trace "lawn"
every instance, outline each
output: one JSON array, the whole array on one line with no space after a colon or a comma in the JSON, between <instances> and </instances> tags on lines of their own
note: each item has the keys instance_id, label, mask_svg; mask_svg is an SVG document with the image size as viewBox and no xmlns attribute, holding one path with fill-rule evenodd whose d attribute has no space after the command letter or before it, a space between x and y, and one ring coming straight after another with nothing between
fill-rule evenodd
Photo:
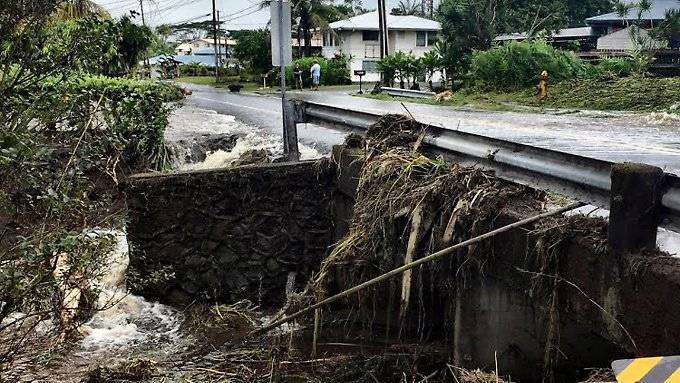
<instances>
[{"instance_id":1,"label":"lawn","mask_svg":"<svg viewBox=\"0 0 680 383\"><path fill-rule=\"evenodd\" d=\"M498 91L469 88L455 92L450 100L439 102L433 99L393 97L386 94L371 95L367 93L362 97L384 100L402 100L410 102L488 110L505 110L526 111L527 107L539 110L546 108L555 109L573 109L615 111L635 111L642 112L665 111L680 103L680 77L664 78L638 77L633 76L624 78L609 78L574 80L550 85L548 99L540 102L536 96L536 92L533 88L523 90L502 92Z\"/></svg>"}]
</instances>

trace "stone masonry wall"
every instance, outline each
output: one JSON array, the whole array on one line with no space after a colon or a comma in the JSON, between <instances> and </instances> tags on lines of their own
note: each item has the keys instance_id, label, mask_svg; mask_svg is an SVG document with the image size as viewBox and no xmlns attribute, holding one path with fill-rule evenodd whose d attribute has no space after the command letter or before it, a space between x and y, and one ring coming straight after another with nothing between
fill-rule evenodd
<instances>
[{"instance_id":1,"label":"stone masonry wall","mask_svg":"<svg viewBox=\"0 0 680 383\"><path fill-rule=\"evenodd\" d=\"M264 304L282 301L289 272L297 272L297 284L304 283L313 269L317 268L332 242L333 228L331 214L333 189L333 173L320 169L316 163L305 162L293 164L276 164L260 166L247 166L229 169L176 173L164 175L139 175L132 177L126 189L129 213L128 236L131 247L128 283L135 293L166 301L202 298L230 302L246 298Z\"/></svg>"}]
</instances>

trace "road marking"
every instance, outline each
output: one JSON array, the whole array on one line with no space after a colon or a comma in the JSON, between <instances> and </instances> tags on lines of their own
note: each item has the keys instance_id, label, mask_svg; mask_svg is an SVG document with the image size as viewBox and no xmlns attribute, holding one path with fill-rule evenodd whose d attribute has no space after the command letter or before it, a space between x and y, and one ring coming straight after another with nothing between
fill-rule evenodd
<instances>
[{"instance_id":1,"label":"road marking","mask_svg":"<svg viewBox=\"0 0 680 383\"><path fill-rule=\"evenodd\" d=\"M664 383L676 383L680 382L680 369L678 369L666 379Z\"/></svg>"},{"instance_id":2,"label":"road marking","mask_svg":"<svg viewBox=\"0 0 680 383\"><path fill-rule=\"evenodd\" d=\"M617 360L612 363L612 368L614 371L618 383L680 383L680 356L669 356L665 357L651 357L631 359Z\"/></svg>"},{"instance_id":3,"label":"road marking","mask_svg":"<svg viewBox=\"0 0 680 383\"><path fill-rule=\"evenodd\" d=\"M225 101L209 98L198 96L192 96L192 98L209 101L228 105L240 108L244 108L260 112L268 113L276 115L280 115L280 112L264 109L257 108L241 104L233 103Z\"/></svg>"},{"instance_id":4,"label":"road marking","mask_svg":"<svg viewBox=\"0 0 680 383\"><path fill-rule=\"evenodd\" d=\"M651 358L643 358L635 359L622 370L616 374L616 378L619 383L637 383L657 364L664 358L660 357L653 357Z\"/></svg>"}]
</instances>

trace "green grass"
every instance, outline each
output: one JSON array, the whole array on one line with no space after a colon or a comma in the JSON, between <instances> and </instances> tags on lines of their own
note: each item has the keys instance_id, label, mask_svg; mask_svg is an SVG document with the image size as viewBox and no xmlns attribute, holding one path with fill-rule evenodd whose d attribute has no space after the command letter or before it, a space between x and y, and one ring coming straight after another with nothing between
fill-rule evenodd
<instances>
[{"instance_id":1,"label":"green grass","mask_svg":"<svg viewBox=\"0 0 680 383\"><path fill-rule=\"evenodd\" d=\"M428 104L486 110L505 111L520 111L550 109L574 109L612 111L628 111L647 112L668 110L674 104L680 102L680 78L653 78L632 76L624 78L610 78L575 80L550 85L548 100L539 101L533 88L515 91L503 92L470 88L455 92L451 100L438 103L433 99L394 97L384 94L372 95L368 93L361 96L374 99Z\"/></svg>"},{"instance_id":2,"label":"green grass","mask_svg":"<svg viewBox=\"0 0 680 383\"><path fill-rule=\"evenodd\" d=\"M239 76L222 77L220 83L216 83L214 76L186 76L175 78L174 81L203 85L207 85L219 88L226 88L230 84L235 83L239 83L244 86L242 91L252 92L256 91L266 93L278 93L278 84L275 84L273 87L265 89L261 89L261 83L248 82L240 81ZM351 85L330 85L322 86L319 88L328 90L333 89L344 89L359 84L355 84ZM289 87L287 88L290 90L294 90ZM271 86L273 84L267 84Z\"/></svg>"},{"instance_id":3,"label":"green grass","mask_svg":"<svg viewBox=\"0 0 680 383\"><path fill-rule=\"evenodd\" d=\"M615 110L647 112L668 110L673 104L680 102L680 78L676 77L668 78L653 78L632 76L624 78L610 78L569 81L560 83L550 87L548 99L544 102L539 102L531 89L513 94L515 100L530 106L536 106L558 108L571 108L597 110Z\"/></svg>"}]
</instances>

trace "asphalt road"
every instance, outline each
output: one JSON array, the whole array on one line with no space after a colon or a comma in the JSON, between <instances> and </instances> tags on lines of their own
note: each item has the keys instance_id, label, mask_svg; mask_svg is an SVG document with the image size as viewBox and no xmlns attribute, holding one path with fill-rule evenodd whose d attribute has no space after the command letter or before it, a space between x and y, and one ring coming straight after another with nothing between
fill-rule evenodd
<instances>
[{"instance_id":1,"label":"asphalt road","mask_svg":"<svg viewBox=\"0 0 680 383\"><path fill-rule=\"evenodd\" d=\"M550 149L617 162L629 161L640 162L658 166L670 173L680 174L680 119L673 119L668 116L633 114L611 116L574 114L554 114L507 112L475 111L431 105L405 103L405 107L420 121L449 128ZM281 132L281 103L279 97L250 94L237 94L207 86L185 84L194 92L185 102L193 106L235 116L239 120L277 134ZM349 95L345 89L315 92L289 92L291 97L328 104L349 109L378 113L407 113L401 103L362 98ZM298 128L299 141L308 145L313 145L322 152L327 152L331 145L342 142L344 133L308 124L300 124Z\"/></svg>"}]
</instances>

